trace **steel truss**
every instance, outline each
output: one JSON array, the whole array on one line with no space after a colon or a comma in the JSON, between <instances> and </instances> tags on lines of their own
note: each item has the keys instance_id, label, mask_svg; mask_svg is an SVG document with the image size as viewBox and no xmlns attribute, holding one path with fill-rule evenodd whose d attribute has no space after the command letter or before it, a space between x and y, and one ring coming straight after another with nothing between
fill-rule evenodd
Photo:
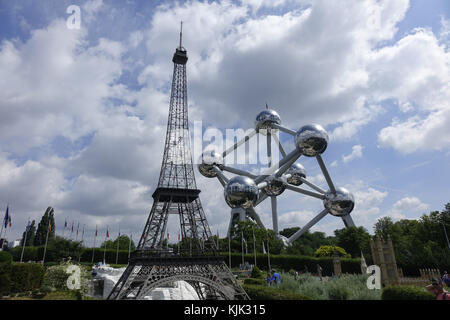
<instances>
[{"instance_id":1,"label":"steel truss","mask_svg":"<svg viewBox=\"0 0 450 320\"><path fill-rule=\"evenodd\" d=\"M126 269L107 299L142 299L154 289L174 282L184 280L191 284L196 291L200 299L250 299L247 295L224 262L217 254L217 249L199 198L200 191L196 185L190 146L190 139L188 121L186 65L188 59L186 50L182 47L180 34L180 44L173 57L174 67L168 120L164 152L158 186L153 194L154 202L136 251L132 256ZM189 250L184 250L177 253L169 252L163 248L169 214L179 214L182 239L189 239Z\"/></svg>"}]
</instances>

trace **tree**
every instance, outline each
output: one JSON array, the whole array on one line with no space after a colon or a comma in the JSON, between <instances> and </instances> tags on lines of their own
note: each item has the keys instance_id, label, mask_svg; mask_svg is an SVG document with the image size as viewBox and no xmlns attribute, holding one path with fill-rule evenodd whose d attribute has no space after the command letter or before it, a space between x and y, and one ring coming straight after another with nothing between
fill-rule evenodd
<instances>
[{"instance_id":1,"label":"tree","mask_svg":"<svg viewBox=\"0 0 450 320\"><path fill-rule=\"evenodd\" d=\"M49 221L50 219L51 232L50 230L49 235L48 234L49 239L54 237L55 229L55 225L53 208L52 207L48 207L43 216L38 226L34 240L34 246L45 245L47 234L47 233L49 226Z\"/></svg>"},{"instance_id":2,"label":"tree","mask_svg":"<svg viewBox=\"0 0 450 320\"><path fill-rule=\"evenodd\" d=\"M112 249L117 250L117 243L119 240L119 250L128 250L130 245L130 238L126 235L121 235L120 237L115 239L116 240L108 240L102 243L100 247L103 248L105 247L105 242L106 244L106 249ZM134 251L136 247L133 240L131 240L131 251ZM166 242L164 242L163 245L164 249L166 246Z\"/></svg>"},{"instance_id":3,"label":"tree","mask_svg":"<svg viewBox=\"0 0 450 320\"><path fill-rule=\"evenodd\" d=\"M358 227L352 226L352 227L336 230L335 231L335 235L337 239L337 245L343 248L353 257L360 257L362 251L366 257L370 255L370 235L364 227Z\"/></svg>"},{"instance_id":4,"label":"tree","mask_svg":"<svg viewBox=\"0 0 450 320\"><path fill-rule=\"evenodd\" d=\"M33 220L30 225L28 229L28 225L23 233L20 243L20 246L22 246L26 235L26 239L25 246L33 246L34 242L35 234L36 233L35 220ZM28 230L28 232L27 233L27 228Z\"/></svg>"},{"instance_id":5,"label":"tree","mask_svg":"<svg viewBox=\"0 0 450 320\"><path fill-rule=\"evenodd\" d=\"M315 255L318 257L333 257L334 253L334 250L336 250L338 254L342 257L349 258L351 257L344 249L338 246L335 246L325 245L320 247L316 250Z\"/></svg>"}]
</instances>

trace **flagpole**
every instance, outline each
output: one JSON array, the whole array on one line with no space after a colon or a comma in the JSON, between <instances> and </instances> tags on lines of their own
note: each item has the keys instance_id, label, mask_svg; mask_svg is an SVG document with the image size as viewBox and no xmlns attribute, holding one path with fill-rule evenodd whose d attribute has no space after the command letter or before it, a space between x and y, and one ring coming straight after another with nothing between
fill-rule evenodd
<instances>
[{"instance_id":1,"label":"flagpole","mask_svg":"<svg viewBox=\"0 0 450 320\"><path fill-rule=\"evenodd\" d=\"M130 233L129 245L128 260L130 259L131 245L132 237L132 233Z\"/></svg>"},{"instance_id":2,"label":"flagpole","mask_svg":"<svg viewBox=\"0 0 450 320\"><path fill-rule=\"evenodd\" d=\"M254 264L256 268L257 263L256 262L256 243L254 231L254 228L252 228L253 237L254 249L254 256L255 264Z\"/></svg>"},{"instance_id":3,"label":"flagpole","mask_svg":"<svg viewBox=\"0 0 450 320\"><path fill-rule=\"evenodd\" d=\"M9 204L7 204L7 206L4 218L2 225L2 227L0 233L0 239L2 239L4 226L6 222L7 218L7 216L9 209ZM2 247L1 249L3 249Z\"/></svg>"},{"instance_id":4,"label":"flagpole","mask_svg":"<svg viewBox=\"0 0 450 320\"><path fill-rule=\"evenodd\" d=\"M268 263L268 268L269 270L267 271L271 272L270 258L269 245L269 237L267 234L267 247Z\"/></svg>"},{"instance_id":5,"label":"flagpole","mask_svg":"<svg viewBox=\"0 0 450 320\"><path fill-rule=\"evenodd\" d=\"M23 259L24 249L27 239L27 235L30 227L30 223L28 220L28 224L26 228L25 238L24 238L22 250L21 254L20 263L22 263Z\"/></svg>"},{"instance_id":6,"label":"flagpole","mask_svg":"<svg viewBox=\"0 0 450 320\"><path fill-rule=\"evenodd\" d=\"M97 234L97 224L96 226L96 230L94 238L93 250L92 255L92 259L91 263L93 263L94 259L95 246Z\"/></svg>"},{"instance_id":7,"label":"flagpole","mask_svg":"<svg viewBox=\"0 0 450 320\"><path fill-rule=\"evenodd\" d=\"M229 259L229 267L231 271L231 230L228 234L228 243Z\"/></svg>"},{"instance_id":8,"label":"flagpole","mask_svg":"<svg viewBox=\"0 0 450 320\"><path fill-rule=\"evenodd\" d=\"M81 246L83 246L84 238L85 224L83 224L82 237L81 242ZM81 260L81 249L80 251L79 258L79 263Z\"/></svg>"},{"instance_id":9,"label":"flagpole","mask_svg":"<svg viewBox=\"0 0 450 320\"><path fill-rule=\"evenodd\" d=\"M119 234L117 239L117 243L116 256L116 264L118 264L118 253L119 249L120 235L120 226L119 229Z\"/></svg>"},{"instance_id":10,"label":"flagpole","mask_svg":"<svg viewBox=\"0 0 450 320\"><path fill-rule=\"evenodd\" d=\"M77 241L78 237L79 225L79 221L77 227L76 237L75 241Z\"/></svg>"},{"instance_id":11,"label":"flagpole","mask_svg":"<svg viewBox=\"0 0 450 320\"><path fill-rule=\"evenodd\" d=\"M105 241L104 252L104 256L103 263L105 266L106 262L105 258L106 256L106 246L107 236L109 232L108 227L107 228L107 232L105 236Z\"/></svg>"},{"instance_id":12,"label":"flagpole","mask_svg":"<svg viewBox=\"0 0 450 320\"><path fill-rule=\"evenodd\" d=\"M48 215L49 219L48 226L47 230L46 239L44 250L43 258L42 262L42 266L44 266L46 251L48 240L49 231L50 227L51 223L50 225L51 220L50 218L50 214Z\"/></svg>"},{"instance_id":13,"label":"flagpole","mask_svg":"<svg viewBox=\"0 0 450 320\"><path fill-rule=\"evenodd\" d=\"M244 244L243 239L244 239L243 235L243 231L241 229L241 249L242 261L242 265L244 265Z\"/></svg>"},{"instance_id":14,"label":"flagpole","mask_svg":"<svg viewBox=\"0 0 450 320\"><path fill-rule=\"evenodd\" d=\"M217 251L220 252L219 241L219 232L217 229Z\"/></svg>"}]
</instances>

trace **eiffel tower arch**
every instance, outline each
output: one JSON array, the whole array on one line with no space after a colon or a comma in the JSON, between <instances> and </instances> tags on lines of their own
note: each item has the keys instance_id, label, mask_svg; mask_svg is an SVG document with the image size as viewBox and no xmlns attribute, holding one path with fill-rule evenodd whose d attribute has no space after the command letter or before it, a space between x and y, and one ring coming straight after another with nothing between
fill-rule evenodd
<instances>
[{"instance_id":1,"label":"eiffel tower arch","mask_svg":"<svg viewBox=\"0 0 450 320\"><path fill-rule=\"evenodd\" d=\"M233 300L250 299L246 293L238 283L222 258L218 256L216 245L211 233L199 196L200 191L196 184L191 153L188 120L186 66L188 58L186 49L182 45L182 31L181 29L179 45L175 52L172 60L174 64L167 130L162 165L157 188L152 195L154 202L136 250L132 255L126 269L110 294L107 299L142 299L150 293L155 288L165 286L177 281L186 281L195 289L200 299L216 299ZM179 216L182 237L185 243L190 243L177 253L171 252L163 246L169 214L175 214Z\"/></svg>"}]
</instances>

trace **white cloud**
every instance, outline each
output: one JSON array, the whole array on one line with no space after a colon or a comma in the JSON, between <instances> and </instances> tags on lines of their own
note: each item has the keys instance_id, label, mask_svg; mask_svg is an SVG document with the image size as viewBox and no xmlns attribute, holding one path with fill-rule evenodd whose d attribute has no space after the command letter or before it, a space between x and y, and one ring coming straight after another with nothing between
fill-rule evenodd
<instances>
[{"instance_id":1,"label":"white cloud","mask_svg":"<svg viewBox=\"0 0 450 320\"><path fill-rule=\"evenodd\" d=\"M397 99L402 112L406 104L408 113L414 111L412 115L406 119L393 119L391 125L384 128L379 132L378 141L381 147L391 147L403 153L410 153L418 151L425 151L440 150L450 147L450 69L448 48L440 44L435 36L430 30L418 29L411 34L398 41L394 46L384 48L373 54L373 63L371 67L373 70L372 85L374 97L379 100L392 98Z\"/></svg>"},{"instance_id":2,"label":"white cloud","mask_svg":"<svg viewBox=\"0 0 450 320\"><path fill-rule=\"evenodd\" d=\"M359 145L355 145L352 147L352 151L350 154L342 156L342 161L345 163L347 163L354 160L362 157L362 152L363 146Z\"/></svg>"},{"instance_id":3,"label":"white cloud","mask_svg":"<svg viewBox=\"0 0 450 320\"><path fill-rule=\"evenodd\" d=\"M422 203L421 200L416 197L406 197L397 201L392 207L392 209L387 212L385 216L390 216L395 220L406 219L404 218L411 219L417 218L421 215L425 213L428 208L428 204Z\"/></svg>"}]
</instances>

